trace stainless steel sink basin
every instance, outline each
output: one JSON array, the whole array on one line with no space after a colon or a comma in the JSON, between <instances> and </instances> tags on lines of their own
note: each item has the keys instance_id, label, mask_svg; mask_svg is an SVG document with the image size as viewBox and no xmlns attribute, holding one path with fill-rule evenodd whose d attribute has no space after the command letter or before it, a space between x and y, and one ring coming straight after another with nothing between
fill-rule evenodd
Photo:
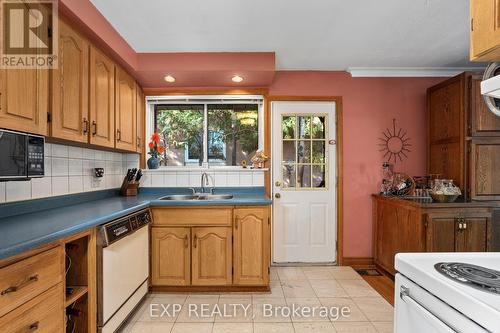
<instances>
[{"instance_id":1,"label":"stainless steel sink basin","mask_svg":"<svg viewBox=\"0 0 500 333\"><path fill-rule=\"evenodd\" d=\"M199 196L195 195L167 195L169 196L165 196L158 199L163 200L178 200L182 201L191 200L197 200Z\"/></svg>"},{"instance_id":2,"label":"stainless steel sink basin","mask_svg":"<svg viewBox=\"0 0 500 333\"><path fill-rule=\"evenodd\" d=\"M198 200L228 200L233 198L233 195L227 194L201 194L200 196L199 194Z\"/></svg>"},{"instance_id":3,"label":"stainless steel sink basin","mask_svg":"<svg viewBox=\"0 0 500 333\"><path fill-rule=\"evenodd\" d=\"M205 200L228 200L233 198L233 195L227 194L197 194L195 195L170 195L159 198L161 200L169 200L184 201Z\"/></svg>"}]
</instances>

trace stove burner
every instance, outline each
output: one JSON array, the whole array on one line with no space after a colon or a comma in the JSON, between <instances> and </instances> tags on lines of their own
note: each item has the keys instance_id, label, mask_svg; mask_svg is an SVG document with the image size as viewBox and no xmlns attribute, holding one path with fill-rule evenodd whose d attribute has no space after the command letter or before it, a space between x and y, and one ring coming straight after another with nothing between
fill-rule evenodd
<instances>
[{"instance_id":1,"label":"stove burner","mask_svg":"<svg viewBox=\"0 0 500 333\"><path fill-rule=\"evenodd\" d=\"M450 262L442 262L434 265L435 269L440 273L449 278L456 281L470 286L480 290L498 294L500 294L500 271L498 271L475 265L466 263Z\"/></svg>"}]
</instances>

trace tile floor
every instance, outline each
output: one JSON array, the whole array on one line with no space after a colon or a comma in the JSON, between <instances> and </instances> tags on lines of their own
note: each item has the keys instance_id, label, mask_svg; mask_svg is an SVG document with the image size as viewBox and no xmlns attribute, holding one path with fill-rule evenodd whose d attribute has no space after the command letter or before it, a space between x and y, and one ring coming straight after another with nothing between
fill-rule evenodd
<instances>
[{"instance_id":1,"label":"tile floor","mask_svg":"<svg viewBox=\"0 0 500 333\"><path fill-rule=\"evenodd\" d=\"M271 267L271 293L232 293L210 294L197 293L183 294L150 294L122 331L126 333L163 333L167 332L178 333L230 332L279 333L291 332L304 333L309 332L328 333L340 332L384 333L393 331L393 307L373 289L351 267L321 266L305 266L301 267ZM273 305L273 311L283 306L292 307L322 307L340 309L347 307L351 310L349 315L343 316L332 312L328 315L320 314L302 316L297 314L272 316L265 315L263 304ZM209 312L217 308L222 310L226 304L228 317L220 316L197 317L189 314L189 304L193 306L207 304L209 308ZM161 305L153 305L159 309L154 311L155 317L150 316L151 304L161 304L166 307L170 304L179 304L180 310L175 316L157 316L162 310ZM247 309L246 313L240 305L234 312L231 304L241 304ZM172 314L171 307L168 314Z\"/></svg>"}]
</instances>

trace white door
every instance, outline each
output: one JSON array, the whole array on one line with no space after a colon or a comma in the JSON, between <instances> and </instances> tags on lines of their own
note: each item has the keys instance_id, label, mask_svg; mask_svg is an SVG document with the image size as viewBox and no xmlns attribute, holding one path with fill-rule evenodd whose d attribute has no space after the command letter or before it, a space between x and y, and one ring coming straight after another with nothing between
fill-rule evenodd
<instances>
[{"instance_id":1,"label":"white door","mask_svg":"<svg viewBox=\"0 0 500 333\"><path fill-rule=\"evenodd\" d=\"M336 258L336 157L335 137L336 110L334 102L272 102L272 153L273 194L274 198L273 209L273 261L277 263L296 262L334 262Z\"/></svg>"}]
</instances>

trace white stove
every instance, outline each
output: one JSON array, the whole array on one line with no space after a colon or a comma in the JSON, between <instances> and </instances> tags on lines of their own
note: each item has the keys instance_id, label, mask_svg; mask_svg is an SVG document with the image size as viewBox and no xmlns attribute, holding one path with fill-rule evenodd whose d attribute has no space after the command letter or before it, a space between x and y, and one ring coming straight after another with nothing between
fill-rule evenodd
<instances>
[{"instance_id":1,"label":"white stove","mask_svg":"<svg viewBox=\"0 0 500 333\"><path fill-rule=\"evenodd\" d=\"M395 267L397 271L395 291L395 333L446 332L480 333L491 332L500 333L500 253L488 253L397 253Z\"/></svg>"}]
</instances>

